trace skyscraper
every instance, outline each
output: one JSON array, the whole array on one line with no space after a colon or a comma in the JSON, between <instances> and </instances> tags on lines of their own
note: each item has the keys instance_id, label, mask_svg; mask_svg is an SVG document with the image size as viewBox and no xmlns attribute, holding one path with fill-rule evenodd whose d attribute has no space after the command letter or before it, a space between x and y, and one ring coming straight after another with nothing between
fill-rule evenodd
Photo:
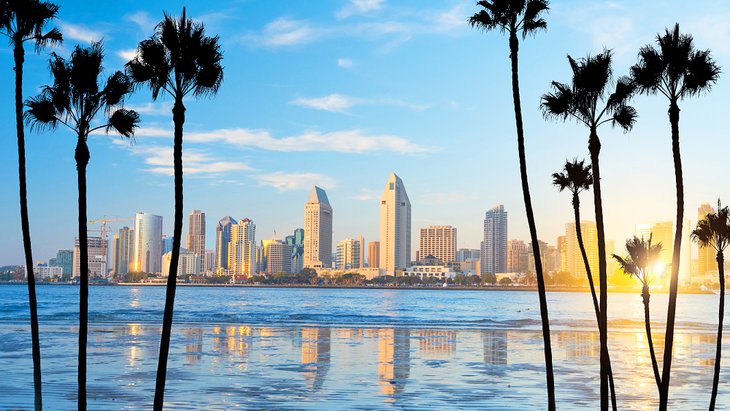
<instances>
[{"instance_id":1,"label":"skyscraper","mask_svg":"<svg viewBox=\"0 0 730 411\"><path fill-rule=\"evenodd\" d=\"M575 222L570 222L565 225L564 262L563 259L563 254L561 254L561 269L572 274L574 277L582 279L586 277L586 271L577 237L576 226ZM581 221L580 224L583 242L591 271L595 279L597 275L599 267L597 227L595 222L591 221ZM607 255L611 255L608 252L607 246Z\"/></svg>"},{"instance_id":2,"label":"skyscraper","mask_svg":"<svg viewBox=\"0 0 730 411\"><path fill-rule=\"evenodd\" d=\"M304 228L296 228L293 235L286 236L285 241L288 244L292 246L292 266L291 268L293 273L299 273L304 267L303 263L304 247Z\"/></svg>"},{"instance_id":3,"label":"skyscraper","mask_svg":"<svg viewBox=\"0 0 730 411\"><path fill-rule=\"evenodd\" d=\"M698 270L697 274L701 277L716 269L715 250L711 247L698 247ZM714 208L708 203L702 203L698 209L697 216L699 222L701 220L709 214L715 212ZM669 243L670 249L672 243Z\"/></svg>"},{"instance_id":4,"label":"skyscraper","mask_svg":"<svg viewBox=\"0 0 730 411\"><path fill-rule=\"evenodd\" d=\"M56 257L56 265L62 267L62 275L72 275L73 271L73 250L58 250Z\"/></svg>"},{"instance_id":5,"label":"skyscraper","mask_svg":"<svg viewBox=\"0 0 730 411\"><path fill-rule=\"evenodd\" d=\"M387 274L393 274L396 269L409 267L411 252L411 205L403 181L395 173L391 173L386 184L381 198L380 211L380 268L384 268Z\"/></svg>"},{"instance_id":6,"label":"skyscraper","mask_svg":"<svg viewBox=\"0 0 730 411\"><path fill-rule=\"evenodd\" d=\"M360 247L360 252L358 264L358 267L361 268L365 267L366 253L364 238L362 235L359 235L357 240L358 240Z\"/></svg>"},{"instance_id":7,"label":"skyscraper","mask_svg":"<svg viewBox=\"0 0 730 411\"><path fill-rule=\"evenodd\" d=\"M487 273L501 273L507 271L508 214L504 209L503 205L498 205L486 212L484 223L484 241L482 242L481 263L481 268L482 274Z\"/></svg>"},{"instance_id":8,"label":"skyscraper","mask_svg":"<svg viewBox=\"0 0 730 411\"><path fill-rule=\"evenodd\" d=\"M231 237L228 248L228 270L230 275L247 277L256 274L256 260L255 225L252 220L245 218L231 227Z\"/></svg>"},{"instance_id":9,"label":"skyscraper","mask_svg":"<svg viewBox=\"0 0 730 411\"><path fill-rule=\"evenodd\" d=\"M238 224L236 220L229 216L226 216L219 221L216 226L216 238L215 261L215 267L217 275L223 275L228 272L229 248L229 244L231 240L231 234L232 226Z\"/></svg>"},{"instance_id":10,"label":"skyscraper","mask_svg":"<svg viewBox=\"0 0 730 411\"><path fill-rule=\"evenodd\" d=\"M360 268L359 264L361 255L361 244L359 240L350 239L348 238L339 242L337 246L337 269L347 270L355 268Z\"/></svg>"},{"instance_id":11,"label":"skyscraper","mask_svg":"<svg viewBox=\"0 0 730 411\"><path fill-rule=\"evenodd\" d=\"M426 259L429 255L444 263L451 263L456 261L457 237L457 229L451 226L432 226L420 229L420 259Z\"/></svg>"},{"instance_id":12,"label":"skyscraper","mask_svg":"<svg viewBox=\"0 0 730 411\"><path fill-rule=\"evenodd\" d=\"M314 186L305 204L304 221L304 267L313 268L332 267L332 226L333 210L323 189Z\"/></svg>"},{"instance_id":13,"label":"skyscraper","mask_svg":"<svg viewBox=\"0 0 730 411\"><path fill-rule=\"evenodd\" d=\"M113 253L114 274L118 277L123 277L130 271L131 265L134 259L134 230L128 227L124 227L119 230L117 235L114 236Z\"/></svg>"},{"instance_id":14,"label":"skyscraper","mask_svg":"<svg viewBox=\"0 0 730 411\"><path fill-rule=\"evenodd\" d=\"M88 277L106 277L107 262L103 251L106 249L106 244L107 240L100 237L88 237L87 240L88 262ZM75 238L73 257L73 277L79 277L80 273L80 242L78 238Z\"/></svg>"},{"instance_id":15,"label":"skyscraper","mask_svg":"<svg viewBox=\"0 0 730 411\"><path fill-rule=\"evenodd\" d=\"M527 245L521 240L512 239L508 241L507 259L507 272L516 273L525 273L528 269L528 252Z\"/></svg>"},{"instance_id":16,"label":"skyscraper","mask_svg":"<svg viewBox=\"0 0 730 411\"><path fill-rule=\"evenodd\" d=\"M380 241L373 241L368 244L368 266L374 268L380 268L380 257L379 259L380 251Z\"/></svg>"},{"instance_id":17,"label":"skyscraper","mask_svg":"<svg viewBox=\"0 0 730 411\"><path fill-rule=\"evenodd\" d=\"M162 255L162 217L157 215L141 212L135 214L134 245L134 271L152 273L161 273Z\"/></svg>"},{"instance_id":18,"label":"skyscraper","mask_svg":"<svg viewBox=\"0 0 730 411\"><path fill-rule=\"evenodd\" d=\"M187 248L190 252L200 256L201 265L198 269L198 272L202 272L202 260L204 259L205 249L205 232L206 228L205 221L205 213L199 210L193 210L189 216L189 229L186 242Z\"/></svg>"},{"instance_id":19,"label":"skyscraper","mask_svg":"<svg viewBox=\"0 0 730 411\"><path fill-rule=\"evenodd\" d=\"M282 273L292 273L292 246L280 240L271 239L273 240L262 240L263 256L262 271L269 274Z\"/></svg>"}]
</instances>

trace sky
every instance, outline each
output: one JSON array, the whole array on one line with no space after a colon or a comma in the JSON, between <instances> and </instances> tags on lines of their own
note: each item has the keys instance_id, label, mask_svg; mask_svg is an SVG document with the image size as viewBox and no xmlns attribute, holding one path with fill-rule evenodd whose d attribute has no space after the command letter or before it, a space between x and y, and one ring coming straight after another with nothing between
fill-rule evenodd
<instances>
[{"instance_id":1,"label":"sky","mask_svg":"<svg viewBox=\"0 0 730 411\"><path fill-rule=\"evenodd\" d=\"M412 204L413 255L417 249L419 229L431 225L452 225L458 229L458 248L479 248L485 210L502 203L509 214L509 238L529 240L520 183L512 102L507 38L498 32L485 32L468 27L467 18L478 10L474 1L446 0L233 1L211 0L200 2L118 0L97 8L80 1L60 1L59 18L54 23L64 33L64 45L36 54L27 48L24 89L26 99L51 81L47 61L51 51L67 57L75 45L103 39L107 74L123 68L141 41L152 35L164 12L178 16L184 4L191 18L204 22L208 35L219 35L224 55L224 81L216 97L186 100L185 147L185 216L195 208L207 213L207 248L214 248L216 222L224 216L252 219L257 224L257 240L284 236L303 225L303 205L313 184L325 188L334 212L334 242L363 235L366 242L379 239L379 199L390 171L402 177ZM547 30L520 43L520 76L530 184L539 238L553 245L573 218L570 195L552 187L551 174L561 169L567 158L588 158L586 128L544 119L539 109L540 97L550 90L550 81L570 82L567 54L578 58L612 48L616 75L627 74L641 46L655 42L656 34L678 22L682 31L692 33L698 49L709 49L724 72L710 93L681 102L681 140L687 217L695 224L699 204L730 196L727 131L730 82L723 74L730 61L730 4L724 1L666 1L659 9L654 1L606 1L564 0L551 2ZM133 142L112 134L90 136L91 159L88 169L88 218L131 219L110 224L114 230L129 224L137 210L164 216L163 233L172 235L173 205L171 100L165 96L153 102L148 89L139 89L125 104L141 113L142 122ZM658 96L637 96L632 100L640 116L634 129L626 134L607 125L600 129L603 200L607 237L618 245L634 233L634 224L673 220L676 211L674 177L666 98ZM72 248L78 228L74 136L62 128L54 132L27 132L28 199L35 260L48 260L60 249ZM0 264L22 264L23 256L19 214L11 48L0 48L0 158ZM583 196L581 212L585 219L593 219L592 194Z\"/></svg>"}]
</instances>

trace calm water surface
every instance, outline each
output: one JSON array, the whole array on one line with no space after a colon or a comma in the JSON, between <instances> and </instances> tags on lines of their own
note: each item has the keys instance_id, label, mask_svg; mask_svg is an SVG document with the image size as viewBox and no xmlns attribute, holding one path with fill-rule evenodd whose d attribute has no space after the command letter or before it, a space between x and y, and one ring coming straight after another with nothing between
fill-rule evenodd
<instances>
[{"instance_id":1,"label":"calm water surface","mask_svg":"<svg viewBox=\"0 0 730 411\"><path fill-rule=\"evenodd\" d=\"M168 409L192 410L263 409L543 409L545 402L543 353L536 293L500 291L301 289L178 287L166 396ZM164 287L91 287L90 292L90 324L88 368L89 409L100 410L134 410L151 408L164 297ZM589 293L549 293L548 298L551 318L557 396L559 409L592 409L598 407L598 337ZM671 392L673 408L707 409L714 359L717 295L680 295ZM47 409L71 409L75 408L78 304L77 286L38 286L45 404ZM610 345L620 409L656 409L657 401L643 324L643 309L639 294L612 294L609 298ZM4 372L0 380L0 409L32 409L32 372L26 286L0 286L0 363ZM654 295L652 301L655 346L663 346L666 295ZM720 385L719 404L730 405L730 391ZM721 382L730 377L724 366Z\"/></svg>"}]
</instances>

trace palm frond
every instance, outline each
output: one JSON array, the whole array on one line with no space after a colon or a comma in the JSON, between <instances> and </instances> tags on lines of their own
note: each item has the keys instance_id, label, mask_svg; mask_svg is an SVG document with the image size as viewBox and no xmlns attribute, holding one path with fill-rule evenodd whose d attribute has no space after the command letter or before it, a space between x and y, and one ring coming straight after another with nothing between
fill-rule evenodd
<instances>
[{"instance_id":1,"label":"palm frond","mask_svg":"<svg viewBox=\"0 0 730 411\"><path fill-rule=\"evenodd\" d=\"M128 138L133 136L135 130L138 126L140 119L139 114L133 110L119 109L113 112L108 121L108 125L106 129L107 134L113 129L123 136Z\"/></svg>"}]
</instances>

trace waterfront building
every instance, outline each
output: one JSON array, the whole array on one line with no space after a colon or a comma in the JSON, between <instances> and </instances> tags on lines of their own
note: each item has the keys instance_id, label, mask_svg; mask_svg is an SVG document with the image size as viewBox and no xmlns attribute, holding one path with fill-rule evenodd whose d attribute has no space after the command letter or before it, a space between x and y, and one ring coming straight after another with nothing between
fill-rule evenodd
<instances>
[{"instance_id":1,"label":"waterfront building","mask_svg":"<svg viewBox=\"0 0 730 411\"><path fill-rule=\"evenodd\" d=\"M202 262L203 269L201 272L201 274L208 276L216 272L215 259L215 250L206 249L203 258L203 264Z\"/></svg>"},{"instance_id":2,"label":"waterfront building","mask_svg":"<svg viewBox=\"0 0 730 411\"><path fill-rule=\"evenodd\" d=\"M205 213L199 210L193 210L189 215L188 234L186 240L186 248L200 257L200 262L201 266L198 271L203 273L202 266L205 253L205 232L206 228L205 221Z\"/></svg>"},{"instance_id":3,"label":"waterfront building","mask_svg":"<svg viewBox=\"0 0 730 411\"><path fill-rule=\"evenodd\" d=\"M200 275L200 268L202 265L200 262L200 256L190 250L181 247L178 261L177 276L190 275ZM169 272L172 256L172 252L167 252L162 257L162 272L163 276L167 276Z\"/></svg>"},{"instance_id":4,"label":"waterfront building","mask_svg":"<svg viewBox=\"0 0 730 411\"><path fill-rule=\"evenodd\" d=\"M216 238L215 261L215 270L218 275L225 275L228 271L229 249L229 244L231 240L231 234L232 226L238 224L236 220L229 216L226 216L219 221L216 226Z\"/></svg>"},{"instance_id":5,"label":"waterfront building","mask_svg":"<svg viewBox=\"0 0 730 411\"><path fill-rule=\"evenodd\" d=\"M305 204L304 219L304 267L311 268L324 268L332 266L332 240L333 218L333 210L323 189L314 186Z\"/></svg>"},{"instance_id":6,"label":"waterfront building","mask_svg":"<svg viewBox=\"0 0 730 411\"><path fill-rule=\"evenodd\" d=\"M380 253L380 241L373 241L368 244L368 267L373 268L380 268L380 261L379 257Z\"/></svg>"},{"instance_id":7,"label":"waterfront building","mask_svg":"<svg viewBox=\"0 0 730 411\"><path fill-rule=\"evenodd\" d=\"M162 234L161 240L162 238L161 251L163 254L172 251L174 238L173 236L163 235Z\"/></svg>"},{"instance_id":8,"label":"waterfront building","mask_svg":"<svg viewBox=\"0 0 730 411\"><path fill-rule=\"evenodd\" d=\"M449 278L453 278L457 274L450 265L414 265L416 266L409 267L404 270L403 275L409 277L418 277L422 280L429 278L435 278L444 281Z\"/></svg>"},{"instance_id":9,"label":"waterfront building","mask_svg":"<svg viewBox=\"0 0 730 411\"><path fill-rule=\"evenodd\" d=\"M301 272L304 267L303 261L304 251L304 228L296 228L293 235L286 236L285 241L288 244L292 246L292 272L297 273Z\"/></svg>"},{"instance_id":10,"label":"waterfront building","mask_svg":"<svg viewBox=\"0 0 730 411\"><path fill-rule=\"evenodd\" d=\"M283 273L292 273L292 246L280 240L271 239L273 240L262 240L262 259L260 271L268 274Z\"/></svg>"},{"instance_id":11,"label":"waterfront building","mask_svg":"<svg viewBox=\"0 0 730 411\"><path fill-rule=\"evenodd\" d=\"M388 275L392 275L396 269L402 269L408 267L411 261L411 204L402 180L395 173L391 173L387 181L381 198L380 209L380 252L379 256L380 268L384 268Z\"/></svg>"},{"instance_id":12,"label":"waterfront building","mask_svg":"<svg viewBox=\"0 0 730 411\"><path fill-rule=\"evenodd\" d=\"M700 278L708 274L713 274L717 272L716 254L713 247L698 247L697 264L697 273ZM716 212L715 210L709 203L702 203L698 209L697 214L697 221L704 219L708 214Z\"/></svg>"},{"instance_id":13,"label":"waterfront building","mask_svg":"<svg viewBox=\"0 0 730 411\"><path fill-rule=\"evenodd\" d=\"M228 248L228 269L229 275L247 277L254 275L256 272L256 253L257 249L255 239L255 225L252 220L245 218L231 227L231 238Z\"/></svg>"},{"instance_id":14,"label":"waterfront building","mask_svg":"<svg viewBox=\"0 0 730 411\"><path fill-rule=\"evenodd\" d=\"M586 277L586 270L578 242L575 222L570 222L565 224L565 244L564 261L561 260L561 267L562 271L571 273L573 277L582 279ZM598 249L598 240L596 223L592 221L581 221L580 224L583 241L590 268L595 280L597 279L599 266ZM607 256L611 255L607 251Z\"/></svg>"},{"instance_id":15,"label":"waterfront building","mask_svg":"<svg viewBox=\"0 0 730 411\"><path fill-rule=\"evenodd\" d=\"M114 275L118 277L124 277L130 270L130 264L134 259L134 230L125 226L118 231L118 234L114 235L113 240L113 265Z\"/></svg>"},{"instance_id":16,"label":"waterfront building","mask_svg":"<svg viewBox=\"0 0 730 411\"><path fill-rule=\"evenodd\" d=\"M337 269L343 270L347 270L356 268L360 268L361 252L361 244L359 240L350 239L348 238L339 242L337 246Z\"/></svg>"},{"instance_id":17,"label":"waterfront building","mask_svg":"<svg viewBox=\"0 0 730 411\"><path fill-rule=\"evenodd\" d=\"M507 248L507 272L514 273L523 273L527 271L529 267L528 258L528 248L524 241L514 239L508 241Z\"/></svg>"},{"instance_id":18,"label":"waterfront building","mask_svg":"<svg viewBox=\"0 0 730 411\"><path fill-rule=\"evenodd\" d=\"M63 275L63 271L62 267L58 266L54 266L41 262L37 262L33 267L33 271L34 275L37 280L47 280L56 277L60 277ZM28 276L27 268L24 267L25 273L26 280Z\"/></svg>"},{"instance_id":19,"label":"waterfront building","mask_svg":"<svg viewBox=\"0 0 730 411\"><path fill-rule=\"evenodd\" d=\"M359 257L358 266L360 268L364 268L365 266L366 256L366 252L364 238L362 235L359 235L357 240L358 240L360 248L360 253Z\"/></svg>"},{"instance_id":20,"label":"waterfront building","mask_svg":"<svg viewBox=\"0 0 730 411\"><path fill-rule=\"evenodd\" d=\"M156 274L161 273L162 253L162 217L148 213L138 212L135 217L134 242L134 266L133 271L140 272L144 272Z\"/></svg>"},{"instance_id":21,"label":"waterfront building","mask_svg":"<svg viewBox=\"0 0 730 411\"><path fill-rule=\"evenodd\" d=\"M446 264L456 262L457 236L457 229L451 226L431 226L420 229L420 245L419 260L427 256L432 256Z\"/></svg>"},{"instance_id":22,"label":"waterfront building","mask_svg":"<svg viewBox=\"0 0 730 411\"><path fill-rule=\"evenodd\" d=\"M48 264L51 265L58 266L62 268L62 275L72 275L73 271L73 250L58 250L56 256L54 264Z\"/></svg>"},{"instance_id":23,"label":"waterfront building","mask_svg":"<svg viewBox=\"0 0 730 411\"><path fill-rule=\"evenodd\" d=\"M464 261L481 260L481 249L471 249L463 248L457 250L456 256L456 260L460 262Z\"/></svg>"},{"instance_id":24,"label":"waterfront building","mask_svg":"<svg viewBox=\"0 0 730 411\"><path fill-rule=\"evenodd\" d=\"M485 213L484 228L484 238L481 249L481 264L482 274L487 273L502 273L507 271L508 214L504 209L503 205L498 205Z\"/></svg>"},{"instance_id":25,"label":"waterfront building","mask_svg":"<svg viewBox=\"0 0 730 411\"><path fill-rule=\"evenodd\" d=\"M106 275L107 262L105 253L107 240L103 239L100 237L88 237L87 241L88 263L88 274L89 278L94 277L105 277ZM80 269L80 242L78 236L75 240L73 254L73 277L79 277L81 272Z\"/></svg>"}]
</instances>

